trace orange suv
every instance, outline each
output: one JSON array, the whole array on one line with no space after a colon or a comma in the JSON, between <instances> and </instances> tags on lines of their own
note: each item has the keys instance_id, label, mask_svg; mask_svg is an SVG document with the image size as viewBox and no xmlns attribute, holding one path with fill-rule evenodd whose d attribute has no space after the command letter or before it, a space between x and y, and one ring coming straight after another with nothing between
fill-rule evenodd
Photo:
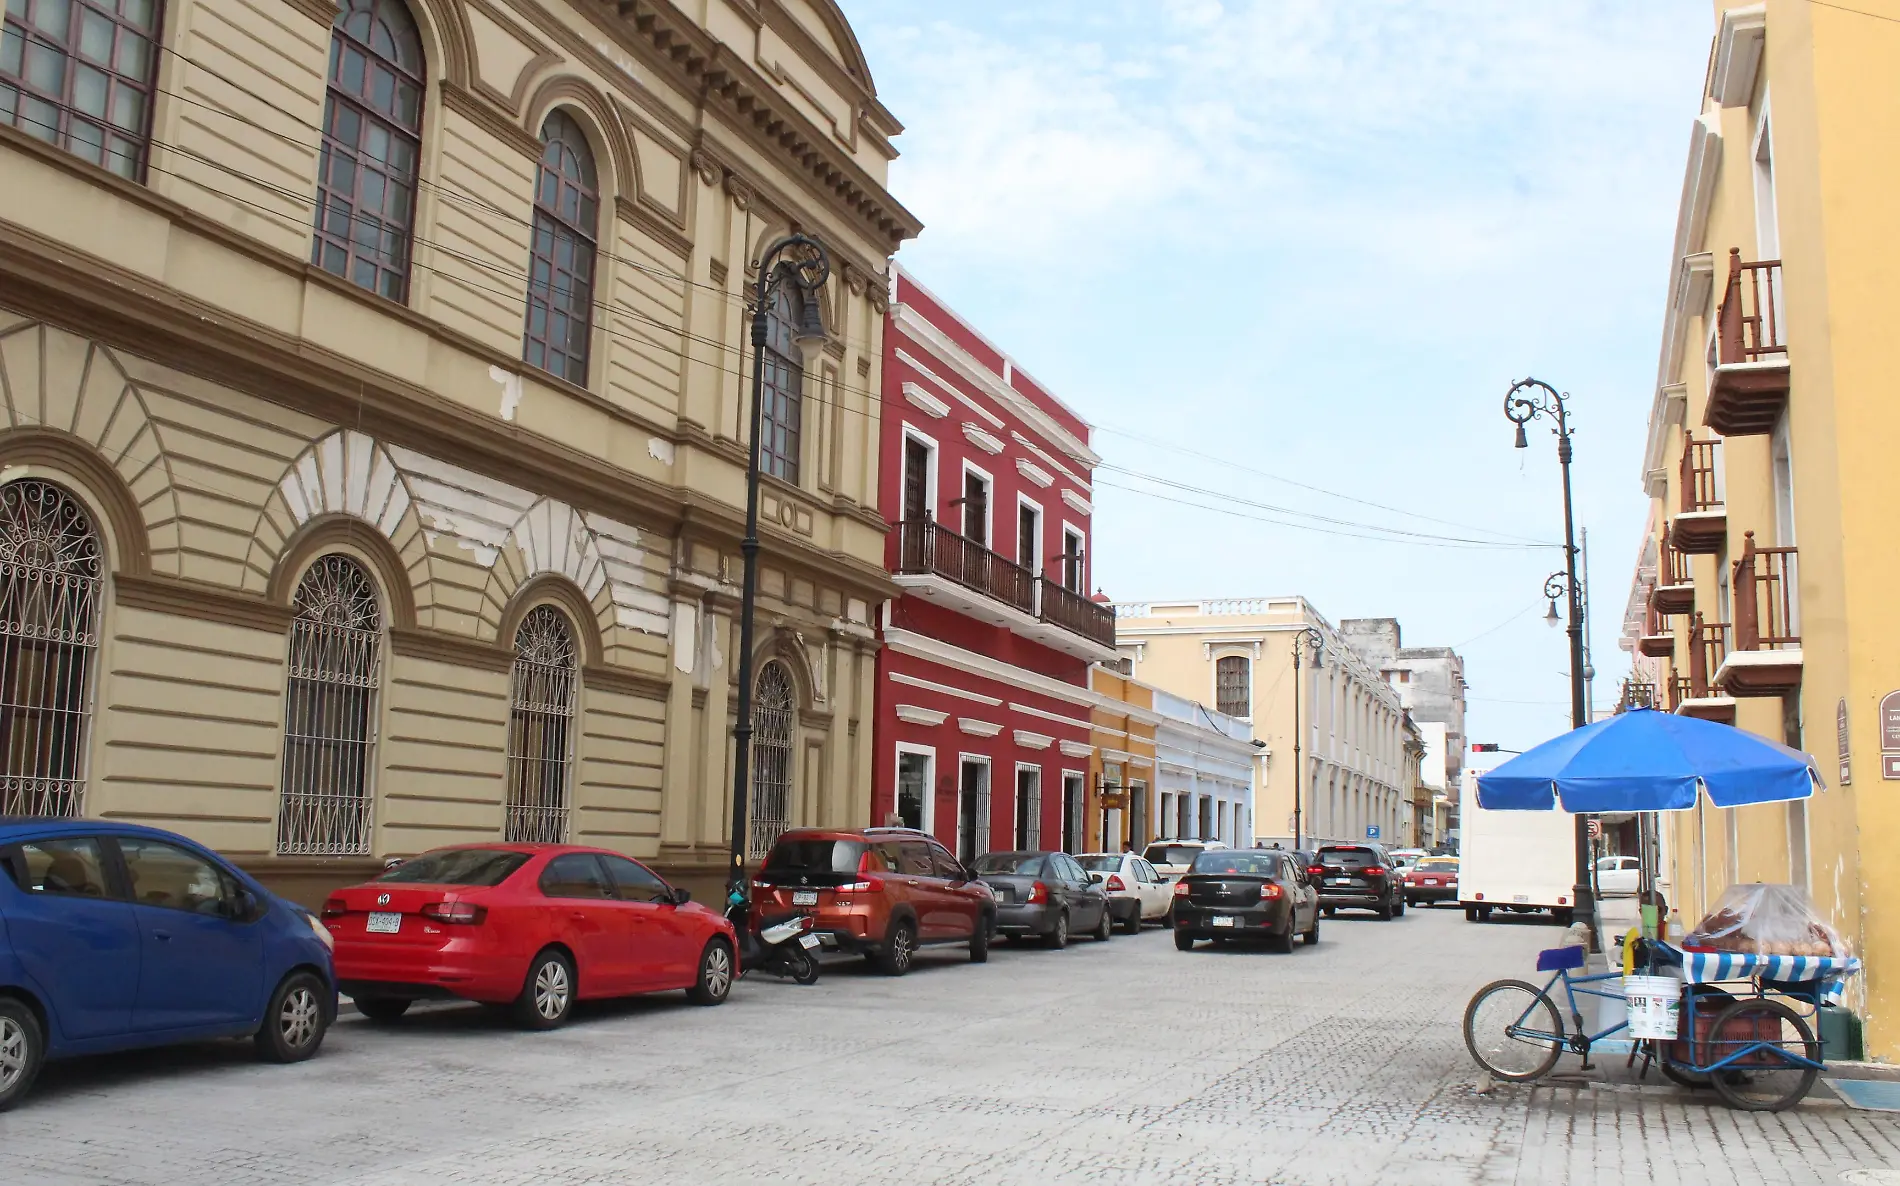
<instances>
[{"instance_id":1,"label":"orange suv","mask_svg":"<svg viewBox=\"0 0 1900 1186\"><path fill-rule=\"evenodd\" d=\"M862 830L797 829L781 834L751 882L753 903L761 916L789 910L813 916L815 933L824 949L865 955L880 971L893 976L906 974L920 945L967 944L972 962L986 962L995 923L995 897L944 846L928 833L904 828L877 828Z\"/></svg>"}]
</instances>

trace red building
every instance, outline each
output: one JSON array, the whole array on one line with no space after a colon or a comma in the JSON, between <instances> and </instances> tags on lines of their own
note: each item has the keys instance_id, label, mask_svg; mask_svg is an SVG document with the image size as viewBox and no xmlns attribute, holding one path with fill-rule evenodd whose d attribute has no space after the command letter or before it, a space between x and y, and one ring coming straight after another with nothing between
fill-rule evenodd
<instances>
[{"instance_id":1,"label":"red building","mask_svg":"<svg viewBox=\"0 0 1900 1186\"><path fill-rule=\"evenodd\" d=\"M1115 657L1113 614L1090 597L1090 479L1097 458L1088 445L1089 426L899 267L885 334L880 503L891 525L885 562L904 594L887 605L878 668L872 819L928 829L966 860L987 851L1038 846L1073 850L1082 844L1090 748L1088 665Z\"/></svg>"}]
</instances>

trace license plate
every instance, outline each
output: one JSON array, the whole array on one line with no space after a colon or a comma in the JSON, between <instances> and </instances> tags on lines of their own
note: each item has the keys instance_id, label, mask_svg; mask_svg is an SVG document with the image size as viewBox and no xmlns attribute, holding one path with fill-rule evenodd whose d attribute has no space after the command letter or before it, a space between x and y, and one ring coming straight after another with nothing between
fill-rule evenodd
<instances>
[{"instance_id":1,"label":"license plate","mask_svg":"<svg viewBox=\"0 0 1900 1186\"><path fill-rule=\"evenodd\" d=\"M820 944L820 939L815 935L808 933L799 936L798 941L802 947L808 950L817 948Z\"/></svg>"},{"instance_id":2,"label":"license plate","mask_svg":"<svg viewBox=\"0 0 1900 1186\"><path fill-rule=\"evenodd\" d=\"M1351 878L1330 878L1326 880L1328 885L1342 886L1351 884Z\"/></svg>"},{"instance_id":3,"label":"license plate","mask_svg":"<svg viewBox=\"0 0 1900 1186\"><path fill-rule=\"evenodd\" d=\"M1529 895L1521 895L1514 895L1513 901L1516 903L1529 903Z\"/></svg>"},{"instance_id":4,"label":"license plate","mask_svg":"<svg viewBox=\"0 0 1900 1186\"><path fill-rule=\"evenodd\" d=\"M1422 884L1426 886L1435 887L1439 885L1438 879L1427 878L1422 880Z\"/></svg>"},{"instance_id":5,"label":"license plate","mask_svg":"<svg viewBox=\"0 0 1900 1186\"><path fill-rule=\"evenodd\" d=\"M399 912L371 912L368 916L366 931L373 934L397 934L400 930L403 915Z\"/></svg>"},{"instance_id":6,"label":"license plate","mask_svg":"<svg viewBox=\"0 0 1900 1186\"><path fill-rule=\"evenodd\" d=\"M792 897L792 904L796 906L802 906L817 905L818 898L816 890L794 890Z\"/></svg>"},{"instance_id":7,"label":"license plate","mask_svg":"<svg viewBox=\"0 0 1900 1186\"><path fill-rule=\"evenodd\" d=\"M1216 916L1212 918L1211 922L1214 927L1233 927L1237 925L1237 921L1234 917L1228 916Z\"/></svg>"}]
</instances>

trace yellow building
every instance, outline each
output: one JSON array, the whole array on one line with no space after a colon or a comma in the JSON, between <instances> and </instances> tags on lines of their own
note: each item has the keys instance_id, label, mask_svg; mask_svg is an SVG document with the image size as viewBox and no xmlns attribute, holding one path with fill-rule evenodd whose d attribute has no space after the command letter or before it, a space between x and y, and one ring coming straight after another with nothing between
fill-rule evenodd
<instances>
[{"instance_id":1,"label":"yellow building","mask_svg":"<svg viewBox=\"0 0 1900 1186\"><path fill-rule=\"evenodd\" d=\"M754 816L767 828L805 821L857 826L868 816L875 605L890 595L876 504L880 345L888 255L919 226L884 189L897 123L877 100L863 55L834 0L585 3L562 0L65 0L8 8L0 78L0 481L0 812L86 813L180 828L305 899L397 855L456 840L562 838L614 846L690 881L724 867L749 360L746 296L761 247L794 227L822 237L834 264L820 300L825 335L795 344L787 311L772 311Z\"/></svg>"},{"instance_id":2,"label":"yellow building","mask_svg":"<svg viewBox=\"0 0 1900 1186\"><path fill-rule=\"evenodd\" d=\"M1097 698L1090 712L1092 750L1089 759L1086 843L1088 851L1139 851L1157 835L1155 787L1156 727L1160 718L1154 711L1154 689L1096 664L1090 670L1090 684Z\"/></svg>"},{"instance_id":3,"label":"yellow building","mask_svg":"<svg viewBox=\"0 0 1900 1186\"><path fill-rule=\"evenodd\" d=\"M1807 803L1718 811L1709 805L1667 818L1673 880L1683 916L1692 923L1727 885L1740 881L1792 882L1805 888L1868 963L1849 1000L1863 1013L1871 1055L1900 1057L1900 914L1874 906L1900 900L1900 865L1889 841L1900 822L1900 711L1900 643L1891 607L1900 567L1887 512L1900 496L1892 445L1900 436L1900 407L1891 396L1891 359L1900 303L1891 212L1900 93L1881 84L1900 64L1900 3L1875 0L1844 8L1789 0L1716 6L1716 32L1700 111L1693 120L1663 328L1662 359L1650 421L1644 480L1655 507L1636 576L1641 607L1627 628L1632 646L1661 663L1665 702L1676 711L1716 718L1813 752L1830 785Z\"/></svg>"}]
</instances>

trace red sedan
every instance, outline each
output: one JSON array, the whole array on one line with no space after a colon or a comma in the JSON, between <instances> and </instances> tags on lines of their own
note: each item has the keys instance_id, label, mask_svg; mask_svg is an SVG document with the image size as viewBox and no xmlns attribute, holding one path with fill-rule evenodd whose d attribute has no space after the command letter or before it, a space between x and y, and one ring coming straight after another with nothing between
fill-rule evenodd
<instances>
[{"instance_id":1,"label":"red sedan","mask_svg":"<svg viewBox=\"0 0 1900 1186\"><path fill-rule=\"evenodd\" d=\"M417 999L455 998L508 1006L521 1026L550 1029L565 1022L576 1000L684 989L696 1004L723 1003L738 972L734 930L724 916L696 903L638 862L610 851L570 845L489 844L436 849L394 867L372 882L340 890L325 902L322 918L336 940L335 967L339 987L370 1020L394 1021Z\"/></svg>"}]
</instances>

